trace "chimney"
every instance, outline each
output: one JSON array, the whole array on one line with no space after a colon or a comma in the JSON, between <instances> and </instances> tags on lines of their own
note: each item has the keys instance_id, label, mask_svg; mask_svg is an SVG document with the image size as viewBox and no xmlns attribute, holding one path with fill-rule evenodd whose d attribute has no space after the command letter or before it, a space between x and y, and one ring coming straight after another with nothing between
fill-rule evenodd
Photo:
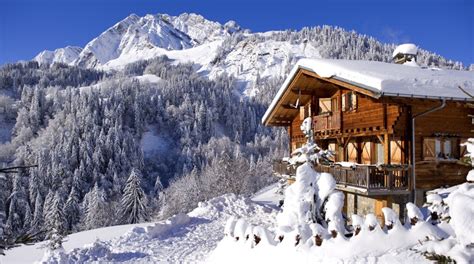
<instances>
[{"instance_id":1,"label":"chimney","mask_svg":"<svg viewBox=\"0 0 474 264\"><path fill-rule=\"evenodd\" d=\"M405 44L402 44L397 47L394 51L392 55L392 58L395 63L399 64L403 64L413 66L419 66L416 62L416 58L418 49L416 45L409 43Z\"/></svg>"}]
</instances>

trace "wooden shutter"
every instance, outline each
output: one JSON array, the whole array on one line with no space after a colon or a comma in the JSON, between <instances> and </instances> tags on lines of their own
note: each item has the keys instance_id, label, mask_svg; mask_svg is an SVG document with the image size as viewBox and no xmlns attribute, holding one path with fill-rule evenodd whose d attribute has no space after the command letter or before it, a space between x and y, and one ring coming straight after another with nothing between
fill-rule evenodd
<instances>
[{"instance_id":1,"label":"wooden shutter","mask_svg":"<svg viewBox=\"0 0 474 264\"><path fill-rule=\"evenodd\" d=\"M357 96L356 92L351 92L351 110L353 110L357 109Z\"/></svg>"},{"instance_id":2,"label":"wooden shutter","mask_svg":"<svg viewBox=\"0 0 474 264\"><path fill-rule=\"evenodd\" d=\"M326 113L331 112L331 98L323 98L319 100L320 113Z\"/></svg>"},{"instance_id":3,"label":"wooden shutter","mask_svg":"<svg viewBox=\"0 0 474 264\"><path fill-rule=\"evenodd\" d=\"M333 112L337 112L338 110L338 99L339 98L335 97L333 98L332 99L332 103L331 107Z\"/></svg>"},{"instance_id":4,"label":"wooden shutter","mask_svg":"<svg viewBox=\"0 0 474 264\"><path fill-rule=\"evenodd\" d=\"M362 164L371 164L372 162L372 152L373 146L372 148L373 143L371 142L363 142L362 145Z\"/></svg>"},{"instance_id":5,"label":"wooden shutter","mask_svg":"<svg viewBox=\"0 0 474 264\"><path fill-rule=\"evenodd\" d=\"M310 117L312 113L311 104L307 104L305 107L305 118L308 117Z\"/></svg>"},{"instance_id":6,"label":"wooden shutter","mask_svg":"<svg viewBox=\"0 0 474 264\"><path fill-rule=\"evenodd\" d=\"M467 153L467 147L465 146L459 146L459 158L463 158ZM460 140L460 144L466 143L468 139L464 138Z\"/></svg>"},{"instance_id":7,"label":"wooden shutter","mask_svg":"<svg viewBox=\"0 0 474 264\"><path fill-rule=\"evenodd\" d=\"M437 155L436 150L436 139L434 138L424 138L423 141L423 159L428 160L432 159L436 159Z\"/></svg>"},{"instance_id":8,"label":"wooden shutter","mask_svg":"<svg viewBox=\"0 0 474 264\"><path fill-rule=\"evenodd\" d=\"M352 142L350 142L347 147L348 155L348 161L357 163L357 148L356 143Z\"/></svg>"},{"instance_id":9,"label":"wooden shutter","mask_svg":"<svg viewBox=\"0 0 474 264\"><path fill-rule=\"evenodd\" d=\"M455 159L459 159L461 157L460 154L460 142L458 138L452 138L448 140L452 141L451 142L451 148L450 157Z\"/></svg>"},{"instance_id":10,"label":"wooden shutter","mask_svg":"<svg viewBox=\"0 0 474 264\"><path fill-rule=\"evenodd\" d=\"M328 150L332 151L334 154L333 160L336 161L336 160L338 156L338 148L336 143L329 143L328 146Z\"/></svg>"},{"instance_id":11,"label":"wooden shutter","mask_svg":"<svg viewBox=\"0 0 474 264\"><path fill-rule=\"evenodd\" d=\"M402 159L402 155L401 142L400 140L396 141L391 141L390 146L391 153L390 160L392 164L401 164Z\"/></svg>"},{"instance_id":12,"label":"wooden shutter","mask_svg":"<svg viewBox=\"0 0 474 264\"><path fill-rule=\"evenodd\" d=\"M346 100L347 95L346 97L347 94L342 94L342 98L341 102L342 100L342 105L341 109L342 111L346 111L346 106L347 106L346 102L347 98Z\"/></svg>"}]
</instances>

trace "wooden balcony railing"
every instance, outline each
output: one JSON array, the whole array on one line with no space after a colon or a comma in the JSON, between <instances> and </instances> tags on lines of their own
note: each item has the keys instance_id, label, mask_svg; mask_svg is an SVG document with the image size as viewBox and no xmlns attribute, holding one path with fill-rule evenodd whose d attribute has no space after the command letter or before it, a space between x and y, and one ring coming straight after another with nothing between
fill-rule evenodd
<instances>
[{"instance_id":1,"label":"wooden balcony railing","mask_svg":"<svg viewBox=\"0 0 474 264\"><path fill-rule=\"evenodd\" d=\"M328 113L316 116L313 117L313 126L314 132L324 131L337 130L341 128L341 121L340 117L341 115L339 110L338 112Z\"/></svg>"},{"instance_id":2,"label":"wooden balcony railing","mask_svg":"<svg viewBox=\"0 0 474 264\"><path fill-rule=\"evenodd\" d=\"M376 195L387 194L394 191L398 191L404 193L411 190L410 165L390 165L386 166L366 165L362 165L358 164L353 167L343 167L337 164L325 165L318 164L315 169L320 172L326 172L332 174L338 185L345 187L354 187L359 188L368 195L372 194ZM277 176L287 178L293 178L296 174L296 167L284 161L279 160L275 160L273 164L273 173Z\"/></svg>"},{"instance_id":3,"label":"wooden balcony railing","mask_svg":"<svg viewBox=\"0 0 474 264\"><path fill-rule=\"evenodd\" d=\"M382 166L378 167L374 165L357 165L351 168L337 165L318 165L317 170L321 172L326 172L332 174L338 184L355 187L363 188L369 190L410 190L410 171L408 165L402 165Z\"/></svg>"},{"instance_id":4,"label":"wooden balcony railing","mask_svg":"<svg viewBox=\"0 0 474 264\"><path fill-rule=\"evenodd\" d=\"M273 163L273 172L275 175L280 177L285 176L295 176L296 174L296 167L295 167L287 162L286 161L278 160L274 160Z\"/></svg>"}]
</instances>

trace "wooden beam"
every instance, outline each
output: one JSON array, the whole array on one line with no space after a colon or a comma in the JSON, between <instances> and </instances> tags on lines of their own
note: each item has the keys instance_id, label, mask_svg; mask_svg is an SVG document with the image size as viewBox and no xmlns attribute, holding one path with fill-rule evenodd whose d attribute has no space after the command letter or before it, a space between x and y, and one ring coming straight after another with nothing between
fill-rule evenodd
<instances>
[{"instance_id":1,"label":"wooden beam","mask_svg":"<svg viewBox=\"0 0 474 264\"><path fill-rule=\"evenodd\" d=\"M294 94L299 95L297 94L306 95L313 95L314 93L314 91L308 90L301 90L297 89L293 89L290 91Z\"/></svg>"},{"instance_id":2,"label":"wooden beam","mask_svg":"<svg viewBox=\"0 0 474 264\"><path fill-rule=\"evenodd\" d=\"M281 106L283 108L289 110L294 110L299 111L299 107L297 108L294 107L289 104L285 104Z\"/></svg>"},{"instance_id":3,"label":"wooden beam","mask_svg":"<svg viewBox=\"0 0 474 264\"><path fill-rule=\"evenodd\" d=\"M284 102L290 91L287 89L283 94L278 100L277 104L275 106L272 110L265 123L265 125L269 124L275 115L276 114L279 103L280 102ZM288 87L293 87L299 78L302 74L302 73L300 70L299 72L295 74L295 75L290 82L289 81Z\"/></svg>"},{"instance_id":4,"label":"wooden beam","mask_svg":"<svg viewBox=\"0 0 474 264\"><path fill-rule=\"evenodd\" d=\"M346 82L335 79L331 77L329 78L324 78L313 72L308 70L302 69L301 71L305 74L316 78L336 85L341 86L347 89L349 89L368 96L378 99L380 96L379 94L371 91Z\"/></svg>"}]
</instances>

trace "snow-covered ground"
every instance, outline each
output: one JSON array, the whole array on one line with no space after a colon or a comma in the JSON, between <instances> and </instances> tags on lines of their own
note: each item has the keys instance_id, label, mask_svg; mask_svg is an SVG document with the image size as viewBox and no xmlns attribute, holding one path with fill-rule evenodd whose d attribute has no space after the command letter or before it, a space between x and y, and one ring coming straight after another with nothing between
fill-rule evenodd
<instances>
[{"instance_id":1,"label":"snow-covered ground","mask_svg":"<svg viewBox=\"0 0 474 264\"><path fill-rule=\"evenodd\" d=\"M65 252L61 257L64 263L118 263L290 263L313 263L317 262L334 263L432 263L423 256L421 252L445 252L455 256L461 256L466 260L473 259L474 249L467 250L458 245L453 237L440 241L436 240L454 234L449 224L432 225L428 222L421 222L408 229L400 225L395 225L394 229L387 232L378 227L373 231L363 228L360 234L350 239L339 236L334 239L326 239L320 247L314 246L310 240L296 247L291 243L280 243L251 245L251 240L241 239L237 241L233 237L224 235L226 223L229 218L244 219L247 223L265 228L271 234L276 232L276 217L281 210L276 206L282 197L276 193L278 186L275 184L263 189L250 199L232 194L224 195L199 204L197 208L187 214L180 214L163 221L131 225L116 226L86 231L68 236L64 244ZM43 242L35 245L18 247L6 252L6 256L0 257L0 263L31 263L42 260L46 250ZM59 260L57 255L48 259L49 263ZM442 193L457 190L453 188L449 190L437 190ZM427 236L432 241L424 241Z\"/></svg>"},{"instance_id":2,"label":"snow-covered ground","mask_svg":"<svg viewBox=\"0 0 474 264\"><path fill-rule=\"evenodd\" d=\"M277 207L271 202L274 198L271 194L277 188L273 186L258 194L256 198L257 202L250 199L230 194L215 198L207 202L200 203L199 207L187 214L178 215L167 220L154 223L146 223L134 225L115 226L81 232L68 236L64 245L67 263L100 262L151 263L195 263L204 262L210 252L216 247L218 242L224 237L224 226L228 218L232 216L244 218L257 225L271 227L277 213ZM0 256L0 263L31 263L41 260L46 251L44 242L29 246L23 246L7 251L5 256ZM266 201L265 197L271 199Z\"/></svg>"}]
</instances>

